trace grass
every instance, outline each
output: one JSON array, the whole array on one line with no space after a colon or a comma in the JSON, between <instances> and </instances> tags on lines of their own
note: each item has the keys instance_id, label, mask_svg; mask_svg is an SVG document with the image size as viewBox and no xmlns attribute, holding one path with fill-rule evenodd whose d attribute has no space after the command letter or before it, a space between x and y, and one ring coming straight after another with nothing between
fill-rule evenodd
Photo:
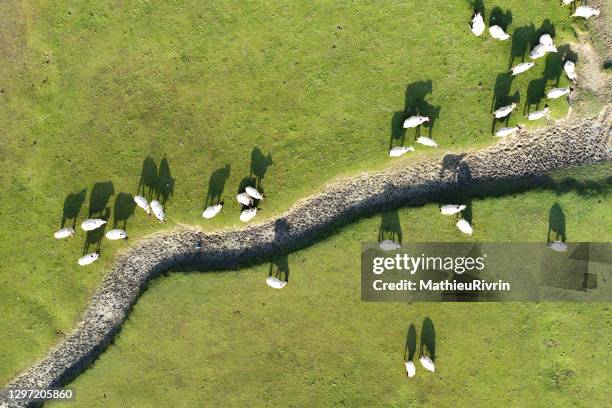
<instances>
[{"instance_id":1,"label":"grass","mask_svg":"<svg viewBox=\"0 0 612 408\"><path fill-rule=\"evenodd\" d=\"M263 263L242 270L218 273L172 272L155 280L141 297L113 345L90 368L70 385L76 388L77 401L64 406L84 407L163 406L188 407L202 405L231 407L298 406L439 407L499 406L510 407L539 406L555 407L604 406L610 389L609 366L610 307L605 303L507 303L501 304L369 303L360 301L360 243L377 240L381 218L380 214L351 225L312 247L273 261L279 264L286 263L290 271L289 284L283 291L273 291L263 283L272 264ZM572 241L610 240L610 207L608 198L610 165L585 168L557 175L549 188L472 200L474 240L485 241L546 242L551 207L558 203L565 215L567 238ZM436 204L398 210L404 241L469 241L455 229L452 217L440 217ZM417 366L417 377L407 380L402 363L407 328L413 322L420 337L426 316L434 322L437 373L427 373Z\"/></svg>"},{"instance_id":2,"label":"grass","mask_svg":"<svg viewBox=\"0 0 612 408\"><path fill-rule=\"evenodd\" d=\"M510 83L506 73L513 45L471 36L466 24L472 12L467 2L428 1L412 5L395 2L342 5L329 1L318 4L287 2L52 2L1 2L6 20L1 29L0 52L5 58L0 66L0 190L0 222L6 232L0 238L0 383L7 382L71 330L92 293L125 243L101 242L102 258L88 269L75 265L88 239L90 251L97 246L93 236L58 242L51 237L66 215L73 215L77 225L89 215L109 213L111 224L123 224L134 239L163 228L125 205L137 191L143 174L147 187L167 196L168 229L180 223L201 225L207 230L236 226L239 208L232 198L247 177L255 176L267 194L261 217L272 217L338 176L385 167L393 162L386 155L392 135L401 139L399 112L418 106L437 117L431 133L444 149L459 151L491 144L491 105L519 92L521 103L510 124L519 122L531 83L553 87L560 71L552 56ZM558 46L574 41L572 21L556 1L530 2L507 0L487 3L487 21L495 5L513 12L509 32L525 27L518 39L531 39L547 19L554 25ZM221 189L228 205L219 217L205 224L200 217L214 173L213 193ZM552 104L555 118L567 113L564 100ZM163 182L149 180L151 164L161 173ZM229 165L229 176L214 172ZM567 79L559 75L559 85L567 85ZM505 238L493 231L490 239ZM426 103L413 99L420 93Z\"/></svg>"}]
</instances>

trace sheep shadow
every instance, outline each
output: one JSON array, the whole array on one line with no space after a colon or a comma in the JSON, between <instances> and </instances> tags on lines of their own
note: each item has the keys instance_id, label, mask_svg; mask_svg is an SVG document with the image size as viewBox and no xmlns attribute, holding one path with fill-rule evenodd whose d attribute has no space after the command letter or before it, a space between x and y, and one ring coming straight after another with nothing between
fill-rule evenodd
<instances>
[{"instance_id":1,"label":"sheep shadow","mask_svg":"<svg viewBox=\"0 0 612 408\"><path fill-rule=\"evenodd\" d=\"M491 14L489 20L489 27L496 25L500 26L506 33L508 28L512 22L512 13L509 9L504 12L500 7L497 6L492 9Z\"/></svg>"},{"instance_id":2,"label":"sheep shadow","mask_svg":"<svg viewBox=\"0 0 612 408\"><path fill-rule=\"evenodd\" d=\"M474 12L479 12L482 16L484 21L485 15L485 9L484 5L483 0L467 0L467 1L471 8Z\"/></svg>"},{"instance_id":3,"label":"sheep shadow","mask_svg":"<svg viewBox=\"0 0 612 408\"><path fill-rule=\"evenodd\" d=\"M157 194L157 199L162 203L160 204L165 205L168 200L172 195L174 190L175 181L172 176L168 160L164 157L160 162L157 178L157 186L156 190Z\"/></svg>"},{"instance_id":4,"label":"sheep shadow","mask_svg":"<svg viewBox=\"0 0 612 408\"><path fill-rule=\"evenodd\" d=\"M72 229L76 228L76 221L81 210L82 206L85 201L86 195L86 189L83 189L77 193L71 193L67 195L64 201L63 208L63 213L61 223L61 228L65 227L68 220L72 220Z\"/></svg>"},{"instance_id":5,"label":"sheep shadow","mask_svg":"<svg viewBox=\"0 0 612 408\"><path fill-rule=\"evenodd\" d=\"M280 280L287 282L289 281L289 271L290 273L288 262L288 255L289 254L285 253L278 256L274 257L270 263L269 270L269 276L273 276Z\"/></svg>"},{"instance_id":6,"label":"sheep shadow","mask_svg":"<svg viewBox=\"0 0 612 408\"><path fill-rule=\"evenodd\" d=\"M263 195L263 184L264 178L267 172L273 163L272 157L270 153L264 155L262 151L257 147L252 150L251 157L250 172L250 176L255 182L255 186Z\"/></svg>"},{"instance_id":7,"label":"sheep shadow","mask_svg":"<svg viewBox=\"0 0 612 408\"><path fill-rule=\"evenodd\" d=\"M421 333L420 346L420 356L427 355L434 361L436 357L436 352L435 329L432 320L428 317L426 317L423 322Z\"/></svg>"},{"instance_id":8,"label":"sheep shadow","mask_svg":"<svg viewBox=\"0 0 612 408\"><path fill-rule=\"evenodd\" d=\"M119 192L115 199L113 214L113 228L120 228L126 231L127 220L133 216L135 211L136 204L132 195L128 193Z\"/></svg>"},{"instance_id":9,"label":"sheep shadow","mask_svg":"<svg viewBox=\"0 0 612 408\"><path fill-rule=\"evenodd\" d=\"M532 105L536 108L533 110L538 110L542 101L545 97L545 92L546 82L544 78L538 78L530 81L528 85L527 90L526 102L524 108L524 115L528 114L531 110Z\"/></svg>"},{"instance_id":10,"label":"sheep shadow","mask_svg":"<svg viewBox=\"0 0 612 408\"><path fill-rule=\"evenodd\" d=\"M381 215L381 221L379 229L378 238L379 242L386 240L391 240L400 244L402 243L403 236L399 216L397 210L390 210L392 211L383 212Z\"/></svg>"},{"instance_id":11,"label":"sheep shadow","mask_svg":"<svg viewBox=\"0 0 612 408\"><path fill-rule=\"evenodd\" d=\"M559 203L554 203L551 207L549 213L549 224L547 236L547 241L549 244L552 240L566 242L567 238L566 233L566 227L565 216L562 208Z\"/></svg>"},{"instance_id":12,"label":"sheep shadow","mask_svg":"<svg viewBox=\"0 0 612 408\"><path fill-rule=\"evenodd\" d=\"M531 25L519 27L513 32L510 56L508 65L508 69L512 68L513 65L516 58L520 58L521 63L525 61L525 57L529 51L537 42L536 30L534 24L529 24Z\"/></svg>"},{"instance_id":13,"label":"sheep shadow","mask_svg":"<svg viewBox=\"0 0 612 408\"><path fill-rule=\"evenodd\" d=\"M138 186L137 193L141 195L150 201L157 195L157 189L158 183L157 179L158 175L158 171L157 166L155 162L151 157L147 157L143 162L140 181Z\"/></svg>"},{"instance_id":14,"label":"sheep shadow","mask_svg":"<svg viewBox=\"0 0 612 408\"><path fill-rule=\"evenodd\" d=\"M217 169L212 173L209 179L207 196L205 200L204 207L205 208L209 206L219 204L222 200L222 195L224 191L226 181L228 180L230 173L230 165L226 164L225 166Z\"/></svg>"},{"instance_id":15,"label":"sheep shadow","mask_svg":"<svg viewBox=\"0 0 612 408\"><path fill-rule=\"evenodd\" d=\"M415 325L411 323L408 328L406 337L404 353L404 361L412 361L416 353L416 337L417 337Z\"/></svg>"},{"instance_id":16,"label":"sheep shadow","mask_svg":"<svg viewBox=\"0 0 612 408\"><path fill-rule=\"evenodd\" d=\"M93 252L100 252L101 248L101 243L104 236L107 224L104 225L92 231L87 231L84 245L83 250L83 255ZM110 208L105 208L104 212L98 215L98 217L104 220L108 221L110 217Z\"/></svg>"},{"instance_id":17,"label":"sheep shadow","mask_svg":"<svg viewBox=\"0 0 612 408\"><path fill-rule=\"evenodd\" d=\"M426 101L426 97L432 93L433 89L433 85L431 80L426 81L417 81L410 84L406 87L404 109L393 114L391 120L391 134L389 148L393 148L394 140L401 146L405 143L406 129L403 128L403 122L408 118L415 115L420 115L427 116L431 119L426 124L430 138L436 121L439 117L441 107L433 105ZM421 125L415 129L414 139L420 135L421 129Z\"/></svg>"},{"instance_id":18,"label":"sheep shadow","mask_svg":"<svg viewBox=\"0 0 612 408\"><path fill-rule=\"evenodd\" d=\"M109 209L107 207L110 199L114 194L114 187L112 182L108 181L104 182L95 183L91 191L89 203L88 217L91 218L97 216L101 218L104 213Z\"/></svg>"}]
</instances>

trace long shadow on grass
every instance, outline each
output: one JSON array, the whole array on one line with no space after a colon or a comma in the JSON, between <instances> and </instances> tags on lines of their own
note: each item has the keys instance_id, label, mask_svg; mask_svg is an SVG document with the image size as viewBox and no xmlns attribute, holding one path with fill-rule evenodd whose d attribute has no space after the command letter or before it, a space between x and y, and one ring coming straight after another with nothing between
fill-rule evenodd
<instances>
[{"instance_id":1,"label":"long shadow on grass","mask_svg":"<svg viewBox=\"0 0 612 408\"><path fill-rule=\"evenodd\" d=\"M113 228L120 228L126 230L127 220L133 216L134 214L136 204L135 203L132 194L120 192L115 199L113 213Z\"/></svg>"},{"instance_id":2,"label":"long shadow on grass","mask_svg":"<svg viewBox=\"0 0 612 408\"><path fill-rule=\"evenodd\" d=\"M500 108L511 104L520 102L520 91L516 90L514 94L510 95L513 78L509 73L502 73L497 76L494 88L491 109L491 113ZM503 118L498 119L493 116L492 121L491 133L494 134L498 123L503 123L507 126L510 118L512 114L511 114Z\"/></svg>"},{"instance_id":3,"label":"long shadow on grass","mask_svg":"<svg viewBox=\"0 0 612 408\"><path fill-rule=\"evenodd\" d=\"M415 325L411 323L408 328L406 337L404 357L404 361L412 361L416 353L416 341L417 335Z\"/></svg>"},{"instance_id":4,"label":"long shadow on grass","mask_svg":"<svg viewBox=\"0 0 612 408\"><path fill-rule=\"evenodd\" d=\"M225 166L217 169L212 173L209 179L208 189L206 197L204 204L204 208L213 205L219 204L222 200L222 196L225 188L225 184L229 177L231 168L229 164L226 164Z\"/></svg>"},{"instance_id":5,"label":"long shadow on grass","mask_svg":"<svg viewBox=\"0 0 612 408\"><path fill-rule=\"evenodd\" d=\"M431 318L426 317L423 322L421 331L420 350L420 355L426 355L430 357L432 361L435 361L436 355L436 348L435 329Z\"/></svg>"},{"instance_id":6,"label":"long shadow on grass","mask_svg":"<svg viewBox=\"0 0 612 408\"><path fill-rule=\"evenodd\" d=\"M559 241L566 242L567 238L565 216L562 208L559 203L554 203L551 208L549 212L549 224L547 236L547 242L555 241Z\"/></svg>"},{"instance_id":7,"label":"long shadow on grass","mask_svg":"<svg viewBox=\"0 0 612 408\"><path fill-rule=\"evenodd\" d=\"M515 63L516 58L521 60L518 62L524 62L527 54L538 42L535 26L531 23L530 25L519 27L512 32L512 40L510 56L508 66L509 70Z\"/></svg>"},{"instance_id":8,"label":"long shadow on grass","mask_svg":"<svg viewBox=\"0 0 612 408\"><path fill-rule=\"evenodd\" d=\"M504 11L499 7L495 6L492 10L489 20L489 27L496 25L500 26L506 33L509 27L512 22L512 12L509 10Z\"/></svg>"},{"instance_id":9,"label":"long shadow on grass","mask_svg":"<svg viewBox=\"0 0 612 408\"><path fill-rule=\"evenodd\" d=\"M71 228L76 228L76 220L81 210L82 206L85 201L86 195L86 189L83 189L77 193L71 193L66 196L63 207L63 214L61 222L61 228L65 228L67 221L72 220Z\"/></svg>"},{"instance_id":10,"label":"long shadow on grass","mask_svg":"<svg viewBox=\"0 0 612 408\"><path fill-rule=\"evenodd\" d=\"M397 210L393 210L382 213L378 236L378 241L391 240L400 244L402 243L403 236L399 216Z\"/></svg>"},{"instance_id":11,"label":"long shadow on grass","mask_svg":"<svg viewBox=\"0 0 612 408\"><path fill-rule=\"evenodd\" d=\"M106 221L108 221L110 217L110 209L108 206L111 196L114 195L114 187L112 182L108 181L94 184L90 195L88 216L91 218L100 218ZM95 230L87 232L83 249L83 255L92 252L100 252L101 244L107 226L106 224Z\"/></svg>"}]
</instances>

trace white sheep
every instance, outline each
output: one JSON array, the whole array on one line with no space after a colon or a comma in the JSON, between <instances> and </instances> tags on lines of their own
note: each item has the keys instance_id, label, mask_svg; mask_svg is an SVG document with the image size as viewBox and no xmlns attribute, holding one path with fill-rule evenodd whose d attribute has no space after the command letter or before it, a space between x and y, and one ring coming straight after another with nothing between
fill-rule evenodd
<instances>
[{"instance_id":1,"label":"white sheep","mask_svg":"<svg viewBox=\"0 0 612 408\"><path fill-rule=\"evenodd\" d=\"M456 222L456 224L457 228L463 233L468 235L472 235L473 231L472 227L468 221L462 218Z\"/></svg>"},{"instance_id":2,"label":"white sheep","mask_svg":"<svg viewBox=\"0 0 612 408\"><path fill-rule=\"evenodd\" d=\"M544 109L537 111L532 112L527 115L527 119L530 121L538 120L546 116L549 111L549 109L548 105L545 105Z\"/></svg>"},{"instance_id":3,"label":"white sheep","mask_svg":"<svg viewBox=\"0 0 612 408\"><path fill-rule=\"evenodd\" d=\"M534 66L535 66L535 62L523 62L511 68L511 72L513 76L517 75L521 73L525 72Z\"/></svg>"},{"instance_id":4,"label":"white sheep","mask_svg":"<svg viewBox=\"0 0 612 408\"><path fill-rule=\"evenodd\" d=\"M503 118L507 116L516 108L517 104L518 103L511 103L513 104L501 107L493 112L493 116L498 119Z\"/></svg>"},{"instance_id":5,"label":"white sheep","mask_svg":"<svg viewBox=\"0 0 612 408\"><path fill-rule=\"evenodd\" d=\"M413 147L411 146L398 146L391 149L390 148L389 155L391 157L399 157L409 152L411 152L415 151Z\"/></svg>"},{"instance_id":6,"label":"white sheep","mask_svg":"<svg viewBox=\"0 0 612 408\"><path fill-rule=\"evenodd\" d=\"M566 244L560 241L553 241L548 244L548 247L557 252L566 252L568 248Z\"/></svg>"},{"instance_id":7,"label":"white sheep","mask_svg":"<svg viewBox=\"0 0 612 408\"><path fill-rule=\"evenodd\" d=\"M453 215L458 213L466 209L466 205L446 204L447 205L443 205L440 207L440 211L442 215Z\"/></svg>"},{"instance_id":8,"label":"white sheep","mask_svg":"<svg viewBox=\"0 0 612 408\"><path fill-rule=\"evenodd\" d=\"M600 15L600 11L591 7L587 6L581 6L577 7L572 17L579 17L583 18L588 19L593 16L598 16Z\"/></svg>"},{"instance_id":9,"label":"white sheep","mask_svg":"<svg viewBox=\"0 0 612 408\"><path fill-rule=\"evenodd\" d=\"M423 367L427 370L433 372L435 372L435 366L433 361L430 357L426 356L421 356L419 359L420 362Z\"/></svg>"},{"instance_id":10,"label":"white sheep","mask_svg":"<svg viewBox=\"0 0 612 408\"><path fill-rule=\"evenodd\" d=\"M569 95L571 91L571 87L566 87L564 88L554 88L550 90L547 94L548 99L556 99L566 95Z\"/></svg>"},{"instance_id":11,"label":"white sheep","mask_svg":"<svg viewBox=\"0 0 612 408\"><path fill-rule=\"evenodd\" d=\"M510 35L505 32L502 27L501 27L497 25L494 25L489 27L489 32L492 38L497 39L502 41L510 39Z\"/></svg>"},{"instance_id":12,"label":"white sheep","mask_svg":"<svg viewBox=\"0 0 612 408\"><path fill-rule=\"evenodd\" d=\"M83 221L81 225L82 229L85 231L92 231L102 226L108 222L102 219L88 219L84 221Z\"/></svg>"},{"instance_id":13,"label":"white sheep","mask_svg":"<svg viewBox=\"0 0 612 408\"><path fill-rule=\"evenodd\" d=\"M242 193L238 194L236 197L237 201L242 205L248 207L252 206L254 203L254 199L245 192Z\"/></svg>"},{"instance_id":14,"label":"white sheep","mask_svg":"<svg viewBox=\"0 0 612 408\"><path fill-rule=\"evenodd\" d=\"M78 260L78 264L82 266L88 265L96 261L99 257L99 253L96 252L85 255Z\"/></svg>"},{"instance_id":15,"label":"white sheep","mask_svg":"<svg viewBox=\"0 0 612 408\"><path fill-rule=\"evenodd\" d=\"M534 47L534 49L530 52L529 57L534 60L542 57L546 54L547 50L547 47L542 44L539 44Z\"/></svg>"},{"instance_id":16,"label":"white sheep","mask_svg":"<svg viewBox=\"0 0 612 408\"><path fill-rule=\"evenodd\" d=\"M429 122L430 118L426 116L422 116L416 115L417 116L412 116L406 119L403 124L403 128L414 128L422 124L422 123Z\"/></svg>"},{"instance_id":17,"label":"white sheep","mask_svg":"<svg viewBox=\"0 0 612 408\"><path fill-rule=\"evenodd\" d=\"M519 130L520 129L519 125L514 127L503 127L496 131L495 136L501 138L506 137L513 134Z\"/></svg>"},{"instance_id":18,"label":"white sheep","mask_svg":"<svg viewBox=\"0 0 612 408\"><path fill-rule=\"evenodd\" d=\"M202 215L203 218L210 219L217 215L221 210L224 204L222 201L221 203L207 207L203 212Z\"/></svg>"},{"instance_id":19,"label":"white sheep","mask_svg":"<svg viewBox=\"0 0 612 408\"><path fill-rule=\"evenodd\" d=\"M280 289L284 288L287 284L287 282L279 279L273 276L269 276L266 280L267 285L275 289Z\"/></svg>"},{"instance_id":20,"label":"white sheep","mask_svg":"<svg viewBox=\"0 0 612 408\"><path fill-rule=\"evenodd\" d=\"M264 198L263 194L253 187L249 186L248 185L245 189L245 192L251 197L258 200L263 200Z\"/></svg>"},{"instance_id":21,"label":"white sheep","mask_svg":"<svg viewBox=\"0 0 612 408\"><path fill-rule=\"evenodd\" d=\"M63 228L59 230L54 233L54 237L57 239L63 239L69 237L74 236L75 232L74 228L68 227L67 228Z\"/></svg>"},{"instance_id":22,"label":"white sheep","mask_svg":"<svg viewBox=\"0 0 612 408\"><path fill-rule=\"evenodd\" d=\"M477 36L479 36L483 33L485 28L485 24L481 13L477 11L475 11L472 17L471 23L470 24L470 28L473 34Z\"/></svg>"},{"instance_id":23,"label":"white sheep","mask_svg":"<svg viewBox=\"0 0 612 408\"><path fill-rule=\"evenodd\" d=\"M250 208L243 210L240 215L240 220L244 222L247 222L254 218L257 213L260 210L256 208Z\"/></svg>"},{"instance_id":24,"label":"white sheep","mask_svg":"<svg viewBox=\"0 0 612 408\"><path fill-rule=\"evenodd\" d=\"M572 3L576 0L562 0L562 6L564 6Z\"/></svg>"},{"instance_id":25,"label":"white sheep","mask_svg":"<svg viewBox=\"0 0 612 408\"><path fill-rule=\"evenodd\" d=\"M107 239L112 240L116 240L127 239L127 232L122 229L112 229L105 234Z\"/></svg>"},{"instance_id":26,"label":"white sheep","mask_svg":"<svg viewBox=\"0 0 612 408\"><path fill-rule=\"evenodd\" d=\"M166 221L166 218L165 213L163 207L160 202L156 200L152 200L150 204L153 213L157 219L163 223L167 222Z\"/></svg>"},{"instance_id":27,"label":"white sheep","mask_svg":"<svg viewBox=\"0 0 612 408\"><path fill-rule=\"evenodd\" d=\"M401 245L391 240L384 240L379 243L380 250L381 249L387 251L397 250L397 249L401 248Z\"/></svg>"},{"instance_id":28,"label":"white sheep","mask_svg":"<svg viewBox=\"0 0 612 408\"><path fill-rule=\"evenodd\" d=\"M134 200L138 207L142 208L149 216L151 213L151 209L148 202L145 197L138 195L134 197Z\"/></svg>"},{"instance_id":29,"label":"white sheep","mask_svg":"<svg viewBox=\"0 0 612 408\"><path fill-rule=\"evenodd\" d=\"M566 74L569 79L573 81L577 78L577 75L575 69L575 64L573 61L569 60L565 62L563 67Z\"/></svg>"},{"instance_id":30,"label":"white sheep","mask_svg":"<svg viewBox=\"0 0 612 408\"><path fill-rule=\"evenodd\" d=\"M554 45L553 39L552 38L550 34L544 34L540 36L539 40L539 44L543 45L545 48L546 52L557 52L557 48Z\"/></svg>"},{"instance_id":31,"label":"white sheep","mask_svg":"<svg viewBox=\"0 0 612 408\"><path fill-rule=\"evenodd\" d=\"M416 368L413 361L406 361L405 364L406 372L409 378L411 378L415 375L416 369Z\"/></svg>"},{"instance_id":32,"label":"white sheep","mask_svg":"<svg viewBox=\"0 0 612 408\"><path fill-rule=\"evenodd\" d=\"M416 142L425 146L433 147L437 148L438 146L438 144L432 139L428 137L424 136L421 136L417 138Z\"/></svg>"}]
</instances>

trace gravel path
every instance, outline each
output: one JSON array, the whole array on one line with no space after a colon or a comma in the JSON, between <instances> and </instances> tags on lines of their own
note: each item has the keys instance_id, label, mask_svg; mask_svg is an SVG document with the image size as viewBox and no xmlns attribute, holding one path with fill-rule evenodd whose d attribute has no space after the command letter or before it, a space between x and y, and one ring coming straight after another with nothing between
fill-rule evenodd
<instances>
[{"instance_id":1,"label":"gravel path","mask_svg":"<svg viewBox=\"0 0 612 408\"><path fill-rule=\"evenodd\" d=\"M59 386L65 385L99 356L120 329L135 302L151 279L171 267L188 265L205 271L232 268L241 263L264 258L279 252L302 248L317 239L324 232L365 215L401 206L420 204L434 200L437 194L491 182L503 183L518 178L530 178L570 166L611 160L610 129L612 114L609 108L595 117L569 121L543 130L508 138L485 150L467 155L446 155L443 159L418 162L376 173L366 174L329 186L319 194L296 204L289 211L275 219L252 225L240 230L206 233L194 230L180 230L147 238L119 256L113 269L98 288L76 329L42 359L15 379L0 392L0 408L29 406L27 401L9 401L6 394L7 387L25 388ZM200 239L203 243L203 250L195 250L195 244Z\"/></svg>"}]
</instances>

